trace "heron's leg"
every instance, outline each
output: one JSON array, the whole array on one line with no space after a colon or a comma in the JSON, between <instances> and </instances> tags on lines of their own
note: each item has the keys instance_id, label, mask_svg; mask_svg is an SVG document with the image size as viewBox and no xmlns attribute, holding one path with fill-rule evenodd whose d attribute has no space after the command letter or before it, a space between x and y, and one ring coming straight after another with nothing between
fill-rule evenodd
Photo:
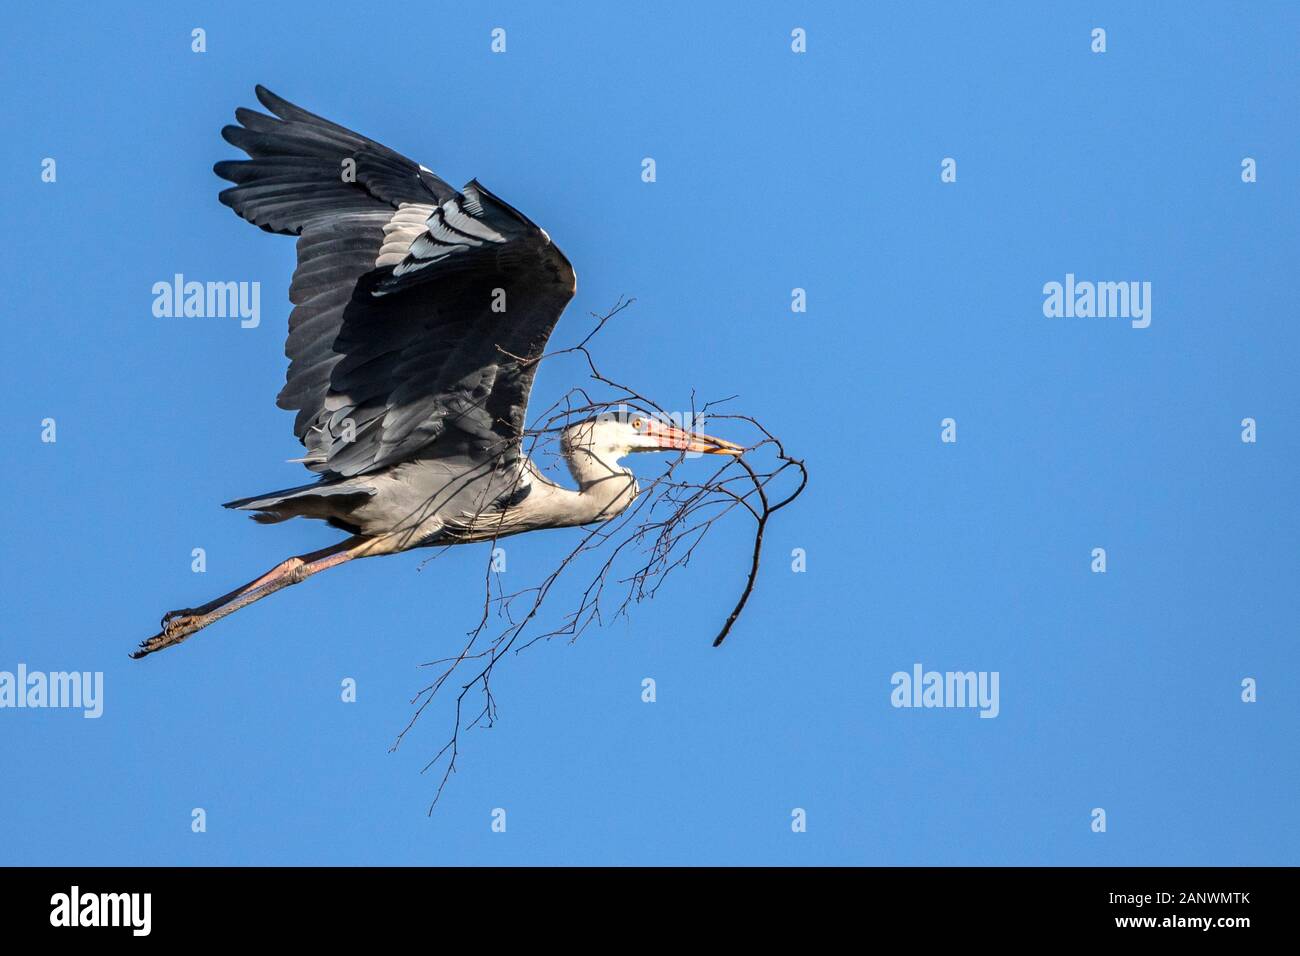
<instances>
[{"instance_id":1,"label":"heron's leg","mask_svg":"<svg viewBox=\"0 0 1300 956\"><path fill-rule=\"evenodd\" d=\"M160 626L165 629L170 621L177 618L198 616L212 611L233 600L270 582L321 555L321 551L312 554L290 557L260 577L226 594L197 607L169 611L164 614Z\"/></svg>"},{"instance_id":2,"label":"heron's leg","mask_svg":"<svg viewBox=\"0 0 1300 956\"><path fill-rule=\"evenodd\" d=\"M218 620L283 588L296 584L315 574L369 553L376 542L374 538L356 536L331 547L287 559L265 574L241 587L194 609L170 612L164 616L160 632L142 643L131 656L138 659L178 643Z\"/></svg>"}]
</instances>

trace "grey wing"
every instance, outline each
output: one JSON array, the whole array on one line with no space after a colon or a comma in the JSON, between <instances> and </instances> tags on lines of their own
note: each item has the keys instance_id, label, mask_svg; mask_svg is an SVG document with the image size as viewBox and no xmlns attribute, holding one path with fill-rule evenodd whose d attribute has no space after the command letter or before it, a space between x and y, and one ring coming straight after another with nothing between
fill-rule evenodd
<instances>
[{"instance_id":1,"label":"grey wing","mask_svg":"<svg viewBox=\"0 0 1300 956\"><path fill-rule=\"evenodd\" d=\"M244 217L271 230L299 233L297 266L289 294L294 307L285 351L291 361L279 406L298 411L294 432L308 450L303 463L328 477L359 475L412 457L464 455L479 460L494 454L510 460L517 452L536 362L576 285L570 264L541 229L474 181L458 193L427 170L384 147L282 101L258 87L259 98L280 120L247 111L236 113L245 127L226 127L225 138L249 152L252 160L218 164L216 172L238 184L221 198ZM352 156L354 178L340 177L340 166Z\"/></svg>"},{"instance_id":2,"label":"grey wing","mask_svg":"<svg viewBox=\"0 0 1300 956\"><path fill-rule=\"evenodd\" d=\"M222 129L223 139L248 153L250 160L224 160L213 166L217 175L236 184L220 193L218 199L242 217L268 231L284 234L301 234L313 223L353 213L391 212L404 203L439 203L455 195L455 190L430 171L381 144L291 104L260 85L254 89L259 102L275 115L271 116L245 108L235 110L239 125L228 125Z\"/></svg>"}]
</instances>

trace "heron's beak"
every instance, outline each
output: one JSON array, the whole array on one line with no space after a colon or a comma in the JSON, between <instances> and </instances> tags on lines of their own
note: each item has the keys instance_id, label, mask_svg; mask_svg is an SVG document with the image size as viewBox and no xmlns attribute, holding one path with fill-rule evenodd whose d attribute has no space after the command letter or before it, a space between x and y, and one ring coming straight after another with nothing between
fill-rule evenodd
<instances>
[{"instance_id":1,"label":"heron's beak","mask_svg":"<svg viewBox=\"0 0 1300 956\"><path fill-rule=\"evenodd\" d=\"M665 423L650 421L647 425L647 435L657 442L660 450L681 450L694 453L731 455L738 457L745 453L743 447L721 439L698 433L689 432Z\"/></svg>"}]
</instances>

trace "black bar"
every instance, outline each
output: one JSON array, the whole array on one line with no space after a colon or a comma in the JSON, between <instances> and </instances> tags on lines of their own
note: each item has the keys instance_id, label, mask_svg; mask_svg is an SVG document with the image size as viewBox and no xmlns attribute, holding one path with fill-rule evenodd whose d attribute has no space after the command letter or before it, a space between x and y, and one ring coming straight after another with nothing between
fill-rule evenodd
<instances>
[{"instance_id":1,"label":"black bar","mask_svg":"<svg viewBox=\"0 0 1300 956\"><path fill-rule=\"evenodd\" d=\"M205 943L248 940L338 943L342 939L372 939L375 931L427 934L460 927L490 934L534 927L540 938L558 933L581 936L608 919L625 919L630 934L690 931L702 920L743 936L765 932L777 925L849 929L865 940L878 931L905 929L916 940L959 938L977 940L1095 937L1184 940L1194 936L1228 943L1260 929L1278 931L1289 921L1281 913L1296 873L1288 868L738 868L734 869L268 868L0 868L0 922L9 934L95 938L145 936L145 897L120 894L148 894L148 938ZM69 925L116 918L117 926Z\"/></svg>"}]
</instances>

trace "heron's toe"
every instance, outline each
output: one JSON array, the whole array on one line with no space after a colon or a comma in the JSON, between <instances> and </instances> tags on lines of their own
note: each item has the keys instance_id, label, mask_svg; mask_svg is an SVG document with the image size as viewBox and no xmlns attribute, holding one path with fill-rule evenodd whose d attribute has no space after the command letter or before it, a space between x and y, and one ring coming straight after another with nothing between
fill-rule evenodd
<instances>
[{"instance_id":1,"label":"heron's toe","mask_svg":"<svg viewBox=\"0 0 1300 956\"><path fill-rule=\"evenodd\" d=\"M158 634L140 643L137 649L129 655L133 659L139 660L160 649L164 646L162 634Z\"/></svg>"},{"instance_id":2,"label":"heron's toe","mask_svg":"<svg viewBox=\"0 0 1300 956\"><path fill-rule=\"evenodd\" d=\"M188 618L196 612L190 608L167 611L163 616L160 623L160 628L166 631L172 626L172 622L184 618Z\"/></svg>"},{"instance_id":3,"label":"heron's toe","mask_svg":"<svg viewBox=\"0 0 1300 956\"><path fill-rule=\"evenodd\" d=\"M175 612L164 619L162 630L163 636L169 638L177 638L185 636L198 629L198 618L188 612Z\"/></svg>"},{"instance_id":4,"label":"heron's toe","mask_svg":"<svg viewBox=\"0 0 1300 956\"><path fill-rule=\"evenodd\" d=\"M132 658L139 659L178 643L202 627L204 623L200 616L193 615L186 611L173 611L164 616L160 632L141 643L136 651L131 654Z\"/></svg>"}]
</instances>

